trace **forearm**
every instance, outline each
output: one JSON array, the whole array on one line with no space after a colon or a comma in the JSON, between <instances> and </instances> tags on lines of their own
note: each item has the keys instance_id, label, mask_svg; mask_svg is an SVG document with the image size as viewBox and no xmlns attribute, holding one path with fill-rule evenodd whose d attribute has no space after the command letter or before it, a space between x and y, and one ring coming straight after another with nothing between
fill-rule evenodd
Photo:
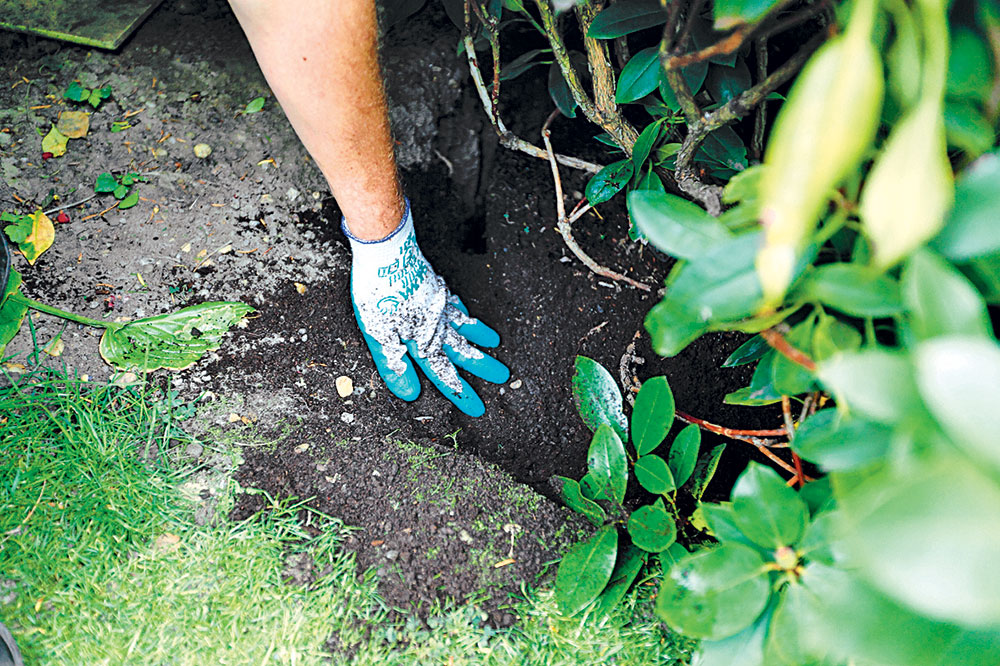
<instances>
[{"instance_id":1,"label":"forearm","mask_svg":"<svg viewBox=\"0 0 1000 666\"><path fill-rule=\"evenodd\" d=\"M296 0L287 3L274 0L229 0L248 38L262 71L295 130L325 176L353 234L364 239L382 239L398 225L403 213L403 203L398 181L384 93L377 55L377 25L373 0Z\"/></svg>"}]
</instances>

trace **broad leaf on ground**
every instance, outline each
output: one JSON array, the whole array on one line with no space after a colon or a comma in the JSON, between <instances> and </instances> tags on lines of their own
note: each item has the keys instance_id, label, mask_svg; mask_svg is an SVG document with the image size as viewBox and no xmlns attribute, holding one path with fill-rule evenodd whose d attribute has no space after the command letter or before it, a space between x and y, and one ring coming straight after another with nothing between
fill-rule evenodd
<instances>
[{"instance_id":1,"label":"broad leaf on ground","mask_svg":"<svg viewBox=\"0 0 1000 666\"><path fill-rule=\"evenodd\" d=\"M636 397L631 420L632 441L638 456L642 456L654 450L660 445L672 426L675 413L675 402L667 378L662 375L645 380Z\"/></svg>"},{"instance_id":2,"label":"broad leaf on ground","mask_svg":"<svg viewBox=\"0 0 1000 666\"><path fill-rule=\"evenodd\" d=\"M601 499L621 504L624 500L628 477L627 456L622 441L611 427L602 423L594 433L588 452L588 476L592 478L598 488L594 499Z\"/></svg>"},{"instance_id":3,"label":"broad leaf on ground","mask_svg":"<svg viewBox=\"0 0 1000 666\"><path fill-rule=\"evenodd\" d=\"M571 547L560 563L557 573L555 585L555 597L560 610L565 615L572 615L580 611L597 598L610 581L617 557L618 534L614 526L609 525L600 529L590 538Z\"/></svg>"},{"instance_id":4,"label":"broad leaf on ground","mask_svg":"<svg viewBox=\"0 0 1000 666\"><path fill-rule=\"evenodd\" d=\"M676 540L676 527L673 517L667 512L662 498L658 498L653 504L640 507L631 513L627 525L627 529L634 545L646 551L656 553L666 550Z\"/></svg>"},{"instance_id":5,"label":"broad leaf on ground","mask_svg":"<svg viewBox=\"0 0 1000 666\"><path fill-rule=\"evenodd\" d=\"M592 359L584 356L577 356L575 362L575 370L572 380L572 390L578 412L586 425L594 432L603 423L613 427L622 441L628 441L627 431L628 425L623 409L623 397L617 384L609 372L601 365Z\"/></svg>"}]
</instances>

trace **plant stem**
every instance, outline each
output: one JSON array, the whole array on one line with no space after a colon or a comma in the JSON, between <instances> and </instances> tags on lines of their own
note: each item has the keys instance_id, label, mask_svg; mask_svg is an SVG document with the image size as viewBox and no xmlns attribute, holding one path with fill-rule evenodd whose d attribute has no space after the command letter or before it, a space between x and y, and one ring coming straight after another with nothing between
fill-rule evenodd
<instances>
[{"instance_id":1,"label":"plant stem","mask_svg":"<svg viewBox=\"0 0 1000 666\"><path fill-rule=\"evenodd\" d=\"M85 325L107 329L116 330L121 328L123 324L116 322L112 322L94 319L79 315L48 305L27 297L20 293L14 293L9 297L13 302L17 302L32 309L77 323Z\"/></svg>"},{"instance_id":2,"label":"plant stem","mask_svg":"<svg viewBox=\"0 0 1000 666\"><path fill-rule=\"evenodd\" d=\"M761 337L774 349L790 360L811 372L815 372L817 368L816 362L800 350L792 346L782 334L775 328L770 328L760 332Z\"/></svg>"}]
</instances>

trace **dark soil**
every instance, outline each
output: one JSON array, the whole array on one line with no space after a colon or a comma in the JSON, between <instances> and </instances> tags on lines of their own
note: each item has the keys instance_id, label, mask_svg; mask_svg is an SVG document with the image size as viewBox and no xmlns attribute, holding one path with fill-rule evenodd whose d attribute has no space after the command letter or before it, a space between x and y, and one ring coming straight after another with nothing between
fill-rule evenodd
<instances>
[{"instance_id":1,"label":"dark soil","mask_svg":"<svg viewBox=\"0 0 1000 666\"><path fill-rule=\"evenodd\" d=\"M548 479L555 474L578 478L583 474L590 434L577 416L569 388L576 354L591 356L617 375L625 348L640 331L637 353L646 363L629 367L642 379L665 373L681 410L730 427L776 427L778 417L763 411L722 405L722 395L749 383L747 368L720 370L721 362L743 339L735 335L707 335L675 359L660 359L652 352L641 324L670 265L665 257L628 239L625 209L620 196L575 223L577 241L599 262L655 286L648 294L593 275L574 258L555 231L555 202L548 163L496 147L453 46L458 35L440 14L426 12L386 36L385 59L395 128L408 139L399 159L424 253L473 314L498 330L503 340L495 355L511 368L511 381L502 387L471 380L487 406L485 417L468 419L428 386L413 404L394 399L378 378L354 322L348 295L349 251L339 232L339 212L277 109L245 119L233 113L264 88L235 21L224 5L167 2L117 55L100 55L50 42L0 35L0 59L13 83L40 57L60 62L112 72L135 92L116 89L117 112L138 107L154 74L170 89L157 115L138 116L146 126L127 135L148 158L150 147L173 151L153 159L175 174L143 186L147 203L124 216L110 214L87 225L77 219L100 208L72 212L71 235L60 226L55 246L25 278L33 295L70 309L97 308L94 283L129 284L138 265L153 289L122 292L128 302L107 316L166 311L184 301L238 298L252 302L259 314L208 360L172 380L190 396L210 387L258 426L274 445L247 449L238 482L276 495L309 498L313 506L360 528L351 543L361 565L379 571L383 596L399 607L486 592L497 623L511 620L497 608L523 582L533 583L581 532L583 523L553 501ZM20 199L40 199L51 185L51 165L38 166L32 128L50 120L27 112L7 115L17 140L1 150L5 207ZM533 141L550 108L540 69L509 84L504 110L515 130ZM122 137L95 129L86 141L89 158L64 166L63 181L86 185L98 171L135 162ZM557 150L604 162L612 161L589 138L596 132L583 121L557 120L553 137ZM75 328L66 335L69 363L93 373L94 339ZM745 462L749 445L732 444L710 495L723 494ZM193 271L181 244L190 239L208 249L231 243L237 250ZM158 139L187 130L188 140L213 144L210 160L193 160L188 145ZM562 169L567 196L579 198L586 176ZM247 494L233 513L241 518L264 505L260 496ZM340 399L333 383L342 374L354 379L355 395ZM36 102L21 91L0 98L8 107ZM58 74L46 84L54 94L73 77ZM38 321L43 337L59 329L44 317ZM283 167L269 170L257 163L273 156ZM23 333L19 349L31 349Z\"/></svg>"}]
</instances>

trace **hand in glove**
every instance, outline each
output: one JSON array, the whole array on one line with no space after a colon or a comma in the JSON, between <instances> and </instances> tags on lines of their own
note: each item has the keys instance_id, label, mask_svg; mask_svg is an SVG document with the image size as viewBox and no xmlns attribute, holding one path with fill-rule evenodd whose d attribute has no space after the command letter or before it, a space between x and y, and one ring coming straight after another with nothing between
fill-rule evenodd
<instances>
[{"instance_id":1,"label":"hand in glove","mask_svg":"<svg viewBox=\"0 0 1000 666\"><path fill-rule=\"evenodd\" d=\"M470 342L485 347L496 347L500 337L493 329L471 317L459 299L451 294L444 282L432 269L417 245L408 200L403 221L388 237L378 241L366 241L354 237L343 222L342 228L352 247L351 295L357 322L372 355L379 373L392 393L406 401L416 400L420 392L420 383L413 365L414 361L440 392L466 414L475 417L484 414L484 404L468 383L458 375L456 366L492 383L504 383L509 377L509 370L504 364L473 347Z\"/></svg>"}]
</instances>

